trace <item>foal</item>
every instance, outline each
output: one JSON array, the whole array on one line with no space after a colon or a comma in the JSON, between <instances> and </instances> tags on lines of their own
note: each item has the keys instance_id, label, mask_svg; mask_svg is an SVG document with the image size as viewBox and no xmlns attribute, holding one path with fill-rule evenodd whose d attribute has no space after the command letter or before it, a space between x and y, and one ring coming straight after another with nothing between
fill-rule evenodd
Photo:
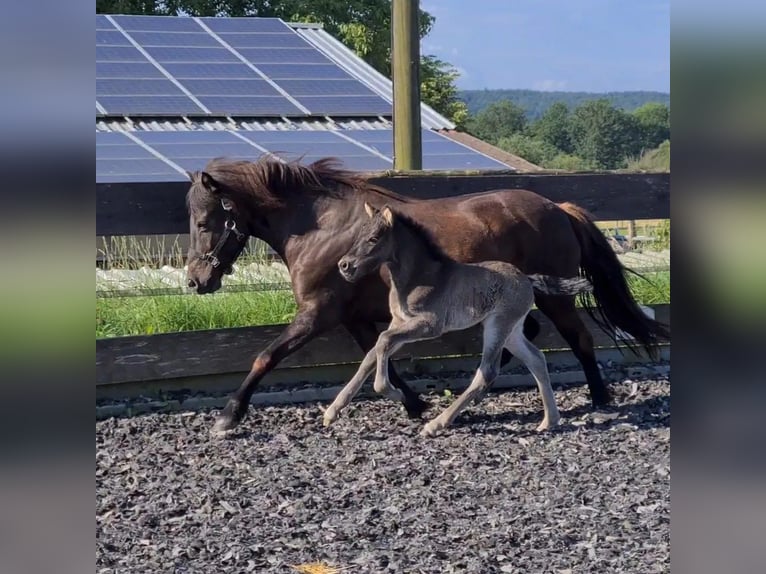
<instances>
[{"instance_id":1,"label":"foal","mask_svg":"<svg viewBox=\"0 0 766 574\"><path fill-rule=\"evenodd\" d=\"M361 230L360 237L353 248L337 263L341 274L348 282L354 282L387 264L390 275L389 303L392 320L387 330L381 333L374 348L364 358L357 372L324 414L324 425L329 427L354 397L365 380L377 365L374 387L376 392L401 400L401 392L390 384L388 373L388 359L403 345L410 342L435 338L446 332L465 329L481 322L484 329L481 363L469 387L452 405L425 426L421 434L431 437L449 425L471 400L478 401L494 380L499 370L502 351L505 347L525 364L535 379L542 398L544 416L538 432L557 426L560 418L543 353L525 338L522 325L534 302L534 289L549 295L571 295L590 290L590 282L580 278L565 279L540 275L525 275L509 263L494 261L463 265L447 257L417 224L400 214L396 214L387 206L379 211L365 202L365 209L370 218Z\"/></svg>"}]
</instances>

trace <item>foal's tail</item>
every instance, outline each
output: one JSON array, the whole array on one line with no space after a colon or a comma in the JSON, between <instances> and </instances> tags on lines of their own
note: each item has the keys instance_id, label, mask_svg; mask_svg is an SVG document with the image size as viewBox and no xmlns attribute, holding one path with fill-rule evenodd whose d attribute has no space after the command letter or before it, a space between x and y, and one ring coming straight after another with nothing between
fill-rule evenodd
<instances>
[{"instance_id":1,"label":"foal's tail","mask_svg":"<svg viewBox=\"0 0 766 574\"><path fill-rule=\"evenodd\" d=\"M561 295L572 296L593 291L593 287L589 280L580 277L566 278L562 278L554 276L537 274L526 275L531 282L534 289L541 294L550 295Z\"/></svg>"},{"instance_id":2,"label":"foal's tail","mask_svg":"<svg viewBox=\"0 0 766 574\"><path fill-rule=\"evenodd\" d=\"M633 336L639 345L644 347L651 356L655 356L659 342L663 340L670 341L670 332L668 326L649 317L643 312L633 297L625 276L626 271L630 271L623 266L602 232L594 223L592 216L582 208L569 202L558 204L568 215L581 249L581 273L593 284L593 296L581 298L585 309L597 324L614 338L617 328ZM629 340L623 340L625 344L632 348Z\"/></svg>"}]
</instances>

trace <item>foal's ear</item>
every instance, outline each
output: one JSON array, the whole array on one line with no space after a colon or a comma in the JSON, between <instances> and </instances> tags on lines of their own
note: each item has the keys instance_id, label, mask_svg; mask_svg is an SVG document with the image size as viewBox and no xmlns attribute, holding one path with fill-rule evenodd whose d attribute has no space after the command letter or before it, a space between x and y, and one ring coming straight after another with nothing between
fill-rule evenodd
<instances>
[{"instance_id":1,"label":"foal's ear","mask_svg":"<svg viewBox=\"0 0 766 574\"><path fill-rule=\"evenodd\" d=\"M198 172L192 172L187 170L185 172L189 180L193 183L195 181L195 177L197 173Z\"/></svg>"},{"instance_id":2,"label":"foal's ear","mask_svg":"<svg viewBox=\"0 0 766 574\"><path fill-rule=\"evenodd\" d=\"M204 171L202 171L200 175L200 180L203 186L208 190L214 193L218 191L219 189L218 183L214 180L210 174Z\"/></svg>"},{"instance_id":3,"label":"foal's ear","mask_svg":"<svg viewBox=\"0 0 766 574\"><path fill-rule=\"evenodd\" d=\"M366 202L365 201L364 206L366 212L370 218L373 218L375 213L375 209L368 203Z\"/></svg>"},{"instance_id":4,"label":"foal's ear","mask_svg":"<svg viewBox=\"0 0 766 574\"><path fill-rule=\"evenodd\" d=\"M389 227L393 225L394 215L391 209L387 206L385 206L382 211L382 215L384 220Z\"/></svg>"}]
</instances>

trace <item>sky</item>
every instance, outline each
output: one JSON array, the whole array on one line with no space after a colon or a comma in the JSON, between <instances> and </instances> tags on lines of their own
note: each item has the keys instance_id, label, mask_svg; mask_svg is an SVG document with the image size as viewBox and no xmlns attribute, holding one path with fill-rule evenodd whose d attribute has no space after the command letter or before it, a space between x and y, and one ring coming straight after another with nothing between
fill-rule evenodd
<instances>
[{"instance_id":1,"label":"sky","mask_svg":"<svg viewBox=\"0 0 766 574\"><path fill-rule=\"evenodd\" d=\"M434 55L454 66L462 74L456 85L462 89L526 89L601 92L635 90L670 91L670 0L420 0L420 7L436 18L432 31L421 41L421 53Z\"/></svg>"}]
</instances>

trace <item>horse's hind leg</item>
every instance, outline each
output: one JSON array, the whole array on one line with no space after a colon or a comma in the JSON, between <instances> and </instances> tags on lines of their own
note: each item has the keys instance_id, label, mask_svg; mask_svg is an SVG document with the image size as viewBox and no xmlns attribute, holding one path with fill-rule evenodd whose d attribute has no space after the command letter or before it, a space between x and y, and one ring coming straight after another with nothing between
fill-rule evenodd
<instances>
[{"instance_id":1,"label":"horse's hind leg","mask_svg":"<svg viewBox=\"0 0 766 574\"><path fill-rule=\"evenodd\" d=\"M500 358L504 340L507 329L503 328L497 320L489 319L484 323L484 332L483 349L481 362L469 387L446 409L442 413L425 425L421 432L422 436L434 436L441 430L449 426L464 408L472 401L483 394L492 383L496 377L500 367Z\"/></svg>"},{"instance_id":2,"label":"horse's hind leg","mask_svg":"<svg viewBox=\"0 0 766 574\"><path fill-rule=\"evenodd\" d=\"M536 381L542 400L544 412L544 418L537 430L540 431L552 428L558 425L560 416L551 384L546 361L542 352L523 336L521 323L517 323L505 342L505 346L521 360L530 371Z\"/></svg>"},{"instance_id":3,"label":"horse's hind leg","mask_svg":"<svg viewBox=\"0 0 766 574\"><path fill-rule=\"evenodd\" d=\"M391 383L394 387L400 390L403 396L403 404L408 416L413 419L418 418L430 407L430 404L419 397L418 393L414 392L399 376L394 367L393 362L389 360L388 370ZM378 333L374 323L363 321L345 322L346 328L365 353L374 348L378 338Z\"/></svg>"},{"instance_id":4,"label":"horse's hind leg","mask_svg":"<svg viewBox=\"0 0 766 574\"><path fill-rule=\"evenodd\" d=\"M565 296L540 296L535 298L539 309L549 317L559 332L570 346L575 356L582 365L593 404L596 407L607 405L611 402L611 394L604 382L596 360L592 336L585 325L576 309L573 297Z\"/></svg>"}]
</instances>

